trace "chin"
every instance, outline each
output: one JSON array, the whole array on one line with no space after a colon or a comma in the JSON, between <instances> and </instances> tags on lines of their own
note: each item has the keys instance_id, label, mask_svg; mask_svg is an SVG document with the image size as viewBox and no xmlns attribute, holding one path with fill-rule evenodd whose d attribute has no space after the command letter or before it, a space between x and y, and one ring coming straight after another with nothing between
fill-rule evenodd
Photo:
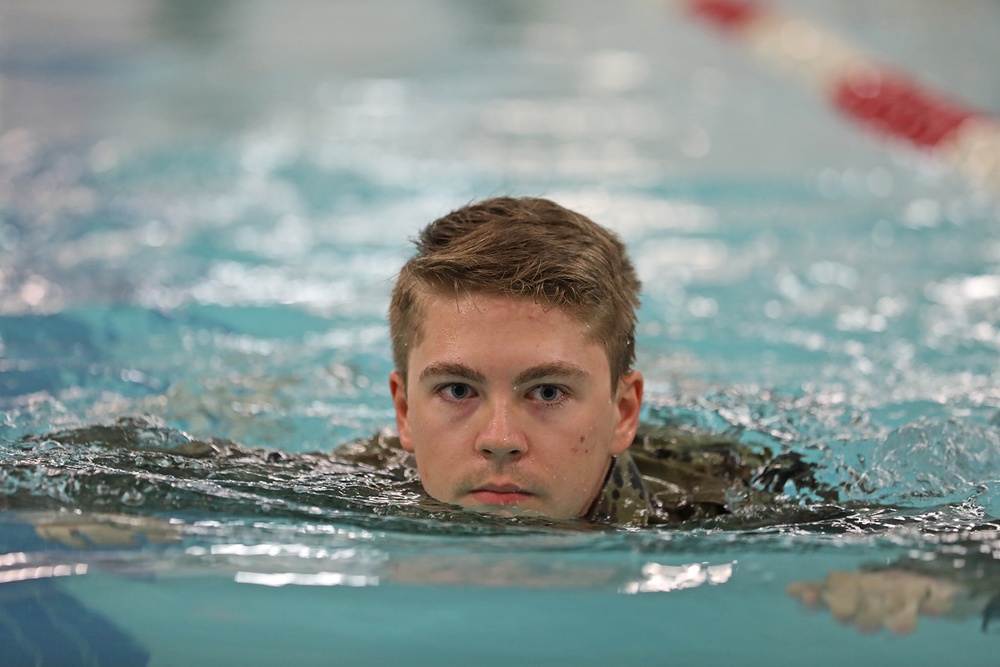
<instances>
[{"instance_id":1,"label":"chin","mask_svg":"<svg viewBox=\"0 0 1000 667\"><path fill-rule=\"evenodd\" d=\"M485 514L503 517L521 517L544 518L550 519L557 518L548 513L541 511L519 506L511 505L463 505L466 509Z\"/></svg>"}]
</instances>

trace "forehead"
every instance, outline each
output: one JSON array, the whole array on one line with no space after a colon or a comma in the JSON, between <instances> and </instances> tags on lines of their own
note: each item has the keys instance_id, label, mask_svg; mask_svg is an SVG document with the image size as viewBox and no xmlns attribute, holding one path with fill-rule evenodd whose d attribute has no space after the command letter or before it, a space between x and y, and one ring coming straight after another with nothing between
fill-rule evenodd
<instances>
[{"instance_id":1,"label":"forehead","mask_svg":"<svg viewBox=\"0 0 1000 667\"><path fill-rule=\"evenodd\" d=\"M527 325L543 324L559 329L562 334L579 336L582 340L590 337L591 327L585 320L566 308L539 303L529 297L513 297L500 294L473 292L454 294L428 292L421 296L419 312L419 327L424 335L433 335L434 331L445 327L449 328L480 325L487 322L494 326L499 326L506 330L522 329Z\"/></svg>"},{"instance_id":2,"label":"forehead","mask_svg":"<svg viewBox=\"0 0 1000 667\"><path fill-rule=\"evenodd\" d=\"M602 366L607 364L604 348L596 341L590 325L566 309L542 305L529 298L477 293L458 295L437 293L424 295L421 300L420 317L410 352L410 364L414 363L414 354L426 362L428 356L470 353L476 346L487 353L510 355L512 347L522 348L526 355L530 351L556 356L568 361L583 360L598 353Z\"/></svg>"}]
</instances>

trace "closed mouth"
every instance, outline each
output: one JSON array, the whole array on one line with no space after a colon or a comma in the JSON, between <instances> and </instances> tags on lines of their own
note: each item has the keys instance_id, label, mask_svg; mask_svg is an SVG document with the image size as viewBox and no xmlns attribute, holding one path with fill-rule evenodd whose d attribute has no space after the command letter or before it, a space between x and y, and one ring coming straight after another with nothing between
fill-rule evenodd
<instances>
[{"instance_id":1,"label":"closed mouth","mask_svg":"<svg viewBox=\"0 0 1000 667\"><path fill-rule=\"evenodd\" d=\"M516 505L533 496L531 492L523 488L513 484L489 484L475 488L468 493L479 502L477 504L492 505Z\"/></svg>"}]
</instances>

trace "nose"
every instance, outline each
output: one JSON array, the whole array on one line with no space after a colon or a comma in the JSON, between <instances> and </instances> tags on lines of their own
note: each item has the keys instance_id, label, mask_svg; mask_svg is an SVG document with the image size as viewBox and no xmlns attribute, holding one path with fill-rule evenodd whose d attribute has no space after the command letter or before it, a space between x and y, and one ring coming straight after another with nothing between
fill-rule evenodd
<instances>
[{"instance_id":1,"label":"nose","mask_svg":"<svg viewBox=\"0 0 1000 667\"><path fill-rule=\"evenodd\" d=\"M505 401L497 401L489 406L489 411L485 423L479 432L476 443L476 449L484 456L498 461L518 458L527 452L527 444L519 425L519 421L515 409Z\"/></svg>"}]
</instances>

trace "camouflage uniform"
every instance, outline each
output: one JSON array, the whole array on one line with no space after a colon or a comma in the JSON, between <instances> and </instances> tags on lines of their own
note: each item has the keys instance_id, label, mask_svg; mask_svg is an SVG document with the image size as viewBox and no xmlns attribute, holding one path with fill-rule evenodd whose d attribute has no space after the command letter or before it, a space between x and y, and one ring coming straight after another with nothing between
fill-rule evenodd
<instances>
[{"instance_id":1,"label":"camouflage uniform","mask_svg":"<svg viewBox=\"0 0 1000 667\"><path fill-rule=\"evenodd\" d=\"M613 460L603 487L584 518L596 524L636 527L712 520L721 527L745 528L779 522L790 523L827 518L837 507L809 508L798 502L781 502L788 484L794 494L809 493L813 498L835 504L838 494L816 482L812 467L793 452L775 456L765 448L751 448L726 435L698 434L675 426L642 427L628 451ZM413 456L401 448L397 437L386 432L343 446L329 453L289 453L245 447L223 439L198 440L150 418L124 418L109 426L97 425L25 439L25 444L55 441L68 445L97 446L114 454L111 461L101 458L99 469L115 468L126 474L146 472L145 468L163 459L165 468L157 471L179 479L211 473L214 482L261 493L255 482L269 479L280 497L284 486L274 483L278 472L286 487L301 486L298 478L324 469L340 477L347 500L359 501L388 489L424 496ZM163 454L152 461L130 455L136 451L155 451ZM16 497L0 498L0 508L16 509ZM191 471L185 459L201 459L204 465ZM77 505L86 505L86 497L76 497ZM38 509L42 499L35 498L31 508ZM379 482L373 485L366 480L374 474ZM106 499L101 500L103 509L108 509ZM346 484L355 477L359 484ZM177 488L163 489L176 494ZM30 474L34 464L25 467Z\"/></svg>"},{"instance_id":2,"label":"camouflage uniform","mask_svg":"<svg viewBox=\"0 0 1000 667\"><path fill-rule=\"evenodd\" d=\"M831 501L835 494L818 484L812 474L812 468L793 452L774 456L767 449L757 450L717 436L700 435L674 427L642 428L627 452L613 459L603 487L584 518L592 522L627 527L639 527L712 519L730 513L736 505L771 505L790 481L796 489L813 491L820 497ZM417 479L413 456L401 449L396 437L384 433L367 440L347 445L333 452L336 460L384 471L395 469L397 478Z\"/></svg>"}]
</instances>

